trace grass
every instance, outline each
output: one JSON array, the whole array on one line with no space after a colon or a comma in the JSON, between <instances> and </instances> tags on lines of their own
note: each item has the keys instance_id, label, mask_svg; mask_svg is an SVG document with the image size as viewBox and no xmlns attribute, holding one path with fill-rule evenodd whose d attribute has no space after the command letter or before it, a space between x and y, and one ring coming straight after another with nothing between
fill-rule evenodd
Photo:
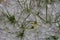
<instances>
[{"instance_id":1,"label":"grass","mask_svg":"<svg viewBox=\"0 0 60 40\"><path fill-rule=\"evenodd\" d=\"M59 30L60 28L60 23L58 26Z\"/></svg>"},{"instance_id":2,"label":"grass","mask_svg":"<svg viewBox=\"0 0 60 40\"><path fill-rule=\"evenodd\" d=\"M50 23L48 24L54 23L58 23L60 21L56 21L59 19L60 15L56 17L55 21L53 22L51 22L52 20L50 16L48 18L48 4L49 0L46 0L45 0L45 4L46 12L46 18L45 19L39 15L40 13L41 12L37 12L36 16L35 14L31 12L33 8L31 9L28 7L26 7L23 9L22 6L20 7L24 10L22 11L21 16L24 11L25 14L26 12L29 13L26 18L25 18L21 24L21 28L20 26L21 31L19 31L16 37L21 38L25 37L24 36L24 33L26 28L25 27L26 19L31 15L29 14L33 14L35 16L35 20L37 15L40 19L41 20L46 23ZM7 11L8 14L3 13L8 20L11 24L15 24L16 23L16 19L14 15L10 15ZM57 40L59 38L55 36L51 36L45 39L48 40L52 40L50 39L54 40ZM37 19L36 21L34 21L32 26L31 29L35 29L33 28L38 25ZM40 0L38 0L37 7L40 7ZM19 5L21 5L20 3L18 0ZM58 27L60 28L60 23ZM7 27L6 29L8 29ZM53 0L50 0L51 1ZM32 6L33 6L33 5L32 4ZM51 19L48 19L49 18Z\"/></svg>"},{"instance_id":3,"label":"grass","mask_svg":"<svg viewBox=\"0 0 60 40\"><path fill-rule=\"evenodd\" d=\"M16 20L14 15L11 16L10 14L8 15L5 13L2 14L8 19L8 21L12 24L16 23Z\"/></svg>"},{"instance_id":4,"label":"grass","mask_svg":"<svg viewBox=\"0 0 60 40\"><path fill-rule=\"evenodd\" d=\"M46 22L45 19L44 19L39 15L39 11L36 15L40 18L40 20L44 21L45 22Z\"/></svg>"},{"instance_id":5,"label":"grass","mask_svg":"<svg viewBox=\"0 0 60 40\"><path fill-rule=\"evenodd\" d=\"M21 40L23 39L25 30L25 26L23 25L21 25L20 29L21 29L18 33L16 37L21 38Z\"/></svg>"},{"instance_id":6,"label":"grass","mask_svg":"<svg viewBox=\"0 0 60 40\"><path fill-rule=\"evenodd\" d=\"M9 16L7 17L10 22L11 23L15 23L16 21L15 16Z\"/></svg>"},{"instance_id":7,"label":"grass","mask_svg":"<svg viewBox=\"0 0 60 40\"><path fill-rule=\"evenodd\" d=\"M37 0L37 7L41 7L40 5L40 1L42 0Z\"/></svg>"},{"instance_id":8,"label":"grass","mask_svg":"<svg viewBox=\"0 0 60 40\"><path fill-rule=\"evenodd\" d=\"M31 9L27 7L26 9L25 9L27 13L30 13L31 11Z\"/></svg>"},{"instance_id":9,"label":"grass","mask_svg":"<svg viewBox=\"0 0 60 40\"><path fill-rule=\"evenodd\" d=\"M46 24L47 22L48 10L47 12L48 9L48 5L47 7L48 3L48 0L46 0Z\"/></svg>"},{"instance_id":10,"label":"grass","mask_svg":"<svg viewBox=\"0 0 60 40\"><path fill-rule=\"evenodd\" d=\"M34 21L32 26L35 27L39 26L38 25L38 22L36 21Z\"/></svg>"},{"instance_id":11,"label":"grass","mask_svg":"<svg viewBox=\"0 0 60 40\"><path fill-rule=\"evenodd\" d=\"M47 40L58 40L58 37L56 36L51 36L47 38L45 39Z\"/></svg>"},{"instance_id":12,"label":"grass","mask_svg":"<svg viewBox=\"0 0 60 40\"><path fill-rule=\"evenodd\" d=\"M59 21L58 20L60 16L59 14L57 17L56 15L55 21Z\"/></svg>"},{"instance_id":13,"label":"grass","mask_svg":"<svg viewBox=\"0 0 60 40\"><path fill-rule=\"evenodd\" d=\"M16 37L20 38L22 40L24 36L24 32L19 32L19 35L18 33Z\"/></svg>"}]
</instances>

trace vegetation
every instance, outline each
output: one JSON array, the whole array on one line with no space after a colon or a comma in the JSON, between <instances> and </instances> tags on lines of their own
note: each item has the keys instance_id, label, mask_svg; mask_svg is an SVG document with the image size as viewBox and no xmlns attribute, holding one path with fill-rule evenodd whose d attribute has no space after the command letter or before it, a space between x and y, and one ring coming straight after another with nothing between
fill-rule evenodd
<instances>
[{"instance_id":1,"label":"vegetation","mask_svg":"<svg viewBox=\"0 0 60 40\"><path fill-rule=\"evenodd\" d=\"M58 37L56 36L51 36L47 38L45 39L47 40L58 40Z\"/></svg>"},{"instance_id":2,"label":"vegetation","mask_svg":"<svg viewBox=\"0 0 60 40\"><path fill-rule=\"evenodd\" d=\"M39 18L39 21L41 21L41 23L49 24L50 25L50 24L52 25L57 23L59 28L60 28L60 15L57 15L57 14L53 15L53 10L55 9L55 7L52 7L52 10L50 14L49 9L50 9L48 6L50 5L50 6L54 6L54 4L56 2L55 0L30 0L29 3L27 3L27 0L22 0L21 2L20 0L15 1L18 3L15 3L18 4L17 8L20 8L21 7L21 9L18 10L16 14L19 13L20 19L19 20L16 20L15 15L11 15L7 9L5 5L5 9L6 9L7 13L4 13L4 12L1 13L4 15L4 17L6 17L11 24L15 24L17 22L17 23L19 26L18 26L19 27L19 31L17 32L17 36L15 37L22 38L22 40L25 34L24 33L26 29L34 29L36 27L41 24L39 22L37 22L37 16ZM46 38L46 40L58 40L58 37L55 36L50 36L50 37ZM27 28L26 27L28 24L30 24ZM44 14L42 10L44 10L45 12ZM29 26L31 26L30 28L28 28ZM23 16L26 15L26 17ZM29 22L26 21L28 20ZM19 10L20 12L18 12ZM55 16L54 18L53 16ZM33 23L31 24L31 22ZM6 29L8 29L7 27ZM21 5L19 6L19 5ZM32 15L32 17L31 16ZM54 11L55 12L55 11ZM27 15L26 14L27 14ZM31 17L31 18L30 17ZM22 19L22 20L21 19ZM28 19L29 19L29 20ZM17 21L18 21L18 22Z\"/></svg>"}]
</instances>

